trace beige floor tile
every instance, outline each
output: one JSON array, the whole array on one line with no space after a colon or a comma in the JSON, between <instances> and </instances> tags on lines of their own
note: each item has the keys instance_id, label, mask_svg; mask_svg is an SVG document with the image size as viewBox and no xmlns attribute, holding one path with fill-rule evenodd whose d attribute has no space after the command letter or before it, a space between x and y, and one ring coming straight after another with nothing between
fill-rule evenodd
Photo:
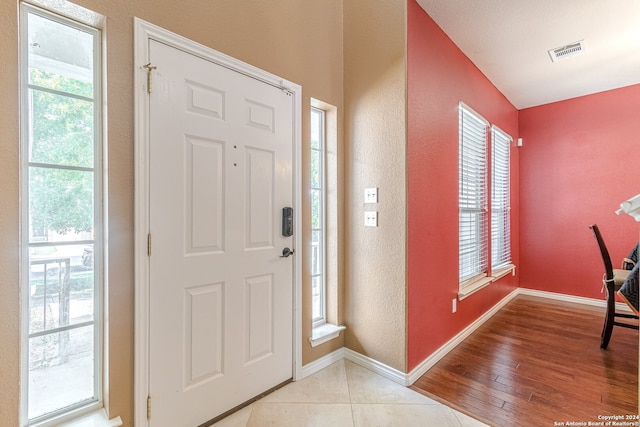
<instances>
[{"instance_id":1,"label":"beige floor tile","mask_svg":"<svg viewBox=\"0 0 640 427\"><path fill-rule=\"evenodd\" d=\"M484 427L484 424L435 401L346 360L342 360L298 382L291 383L247 407L216 423L214 427L348 427L352 426L365 427L387 426L394 427L418 427L422 426L453 427Z\"/></svg>"},{"instance_id":2,"label":"beige floor tile","mask_svg":"<svg viewBox=\"0 0 640 427\"><path fill-rule=\"evenodd\" d=\"M213 424L214 427L245 427L247 424L255 403L254 403L226 417L217 423Z\"/></svg>"},{"instance_id":3,"label":"beige floor tile","mask_svg":"<svg viewBox=\"0 0 640 427\"><path fill-rule=\"evenodd\" d=\"M291 383L263 398L260 402L283 402L306 403L348 403L350 402L344 361L341 360L300 381Z\"/></svg>"},{"instance_id":4,"label":"beige floor tile","mask_svg":"<svg viewBox=\"0 0 640 427\"><path fill-rule=\"evenodd\" d=\"M271 426L284 427L353 427L353 419L350 404L320 404L298 403L262 403L258 402L251 413L247 427L267 427Z\"/></svg>"},{"instance_id":5,"label":"beige floor tile","mask_svg":"<svg viewBox=\"0 0 640 427\"><path fill-rule=\"evenodd\" d=\"M436 401L374 373L367 369L345 360L345 365L351 400L352 403L389 403L439 405Z\"/></svg>"},{"instance_id":6,"label":"beige floor tile","mask_svg":"<svg viewBox=\"0 0 640 427\"><path fill-rule=\"evenodd\" d=\"M354 404L352 406L354 423L355 427L396 427L400 426L421 427L460 427L460 423L451 410L447 407L440 405L422 405L400 404Z\"/></svg>"},{"instance_id":7,"label":"beige floor tile","mask_svg":"<svg viewBox=\"0 0 640 427\"><path fill-rule=\"evenodd\" d=\"M463 427L489 427L484 423L479 421L463 413L453 410L454 413L460 422Z\"/></svg>"}]
</instances>

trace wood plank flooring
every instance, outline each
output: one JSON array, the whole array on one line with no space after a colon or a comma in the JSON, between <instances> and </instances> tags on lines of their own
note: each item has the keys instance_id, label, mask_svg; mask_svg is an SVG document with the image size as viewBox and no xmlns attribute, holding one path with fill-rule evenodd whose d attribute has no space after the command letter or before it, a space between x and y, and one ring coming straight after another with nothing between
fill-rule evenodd
<instances>
[{"instance_id":1,"label":"wood plank flooring","mask_svg":"<svg viewBox=\"0 0 640 427\"><path fill-rule=\"evenodd\" d=\"M600 422L599 416L638 415L638 331L615 326L608 350L600 350L600 337L604 316L604 309L534 297L520 295L510 302L422 376L411 388L493 426L534 426L538 427L568 425L572 422Z\"/></svg>"}]
</instances>

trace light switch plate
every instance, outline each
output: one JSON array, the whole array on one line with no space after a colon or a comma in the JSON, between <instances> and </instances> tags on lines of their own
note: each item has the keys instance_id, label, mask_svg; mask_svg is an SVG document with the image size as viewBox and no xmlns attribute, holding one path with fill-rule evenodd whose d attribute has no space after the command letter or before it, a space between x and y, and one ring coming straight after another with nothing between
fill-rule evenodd
<instances>
[{"instance_id":1,"label":"light switch plate","mask_svg":"<svg viewBox=\"0 0 640 427\"><path fill-rule=\"evenodd\" d=\"M378 188L376 187L372 187L374 188L365 188L364 193L364 203L377 203L378 201L378 197L377 192Z\"/></svg>"},{"instance_id":2,"label":"light switch plate","mask_svg":"<svg viewBox=\"0 0 640 427\"><path fill-rule=\"evenodd\" d=\"M377 227L377 211L365 211L364 214L364 225L366 226Z\"/></svg>"}]
</instances>

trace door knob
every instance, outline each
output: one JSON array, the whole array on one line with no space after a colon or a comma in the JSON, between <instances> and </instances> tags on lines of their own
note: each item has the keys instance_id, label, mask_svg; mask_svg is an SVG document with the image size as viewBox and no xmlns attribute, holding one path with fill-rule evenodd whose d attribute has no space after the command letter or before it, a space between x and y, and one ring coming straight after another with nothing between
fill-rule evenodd
<instances>
[{"instance_id":1,"label":"door knob","mask_svg":"<svg viewBox=\"0 0 640 427\"><path fill-rule=\"evenodd\" d=\"M279 257L285 257L285 258L290 256L290 255L294 254L294 250L289 249L291 248L285 247L282 252L282 255Z\"/></svg>"}]
</instances>

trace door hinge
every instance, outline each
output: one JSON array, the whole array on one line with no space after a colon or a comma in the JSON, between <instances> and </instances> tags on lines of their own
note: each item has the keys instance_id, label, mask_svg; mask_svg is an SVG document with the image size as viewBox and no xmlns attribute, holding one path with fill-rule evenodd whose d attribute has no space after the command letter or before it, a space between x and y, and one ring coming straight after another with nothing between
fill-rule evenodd
<instances>
[{"instance_id":1,"label":"door hinge","mask_svg":"<svg viewBox=\"0 0 640 427\"><path fill-rule=\"evenodd\" d=\"M152 71L156 69L158 67L156 66L151 66L151 62L143 66L143 68L147 69L147 88L149 95L152 91Z\"/></svg>"},{"instance_id":2,"label":"door hinge","mask_svg":"<svg viewBox=\"0 0 640 427\"><path fill-rule=\"evenodd\" d=\"M147 401L147 419L150 420L151 416L151 398L152 397L148 396Z\"/></svg>"},{"instance_id":3,"label":"door hinge","mask_svg":"<svg viewBox=\"0 0 640 427\"><path fill-rule=\"evenodd\" d=\"M148 236L148 242L147 240L148 246L148 256L151 256L152 251L151 248L152 240L151 233L149 233Z\"/></svg>"}]
</instances>

